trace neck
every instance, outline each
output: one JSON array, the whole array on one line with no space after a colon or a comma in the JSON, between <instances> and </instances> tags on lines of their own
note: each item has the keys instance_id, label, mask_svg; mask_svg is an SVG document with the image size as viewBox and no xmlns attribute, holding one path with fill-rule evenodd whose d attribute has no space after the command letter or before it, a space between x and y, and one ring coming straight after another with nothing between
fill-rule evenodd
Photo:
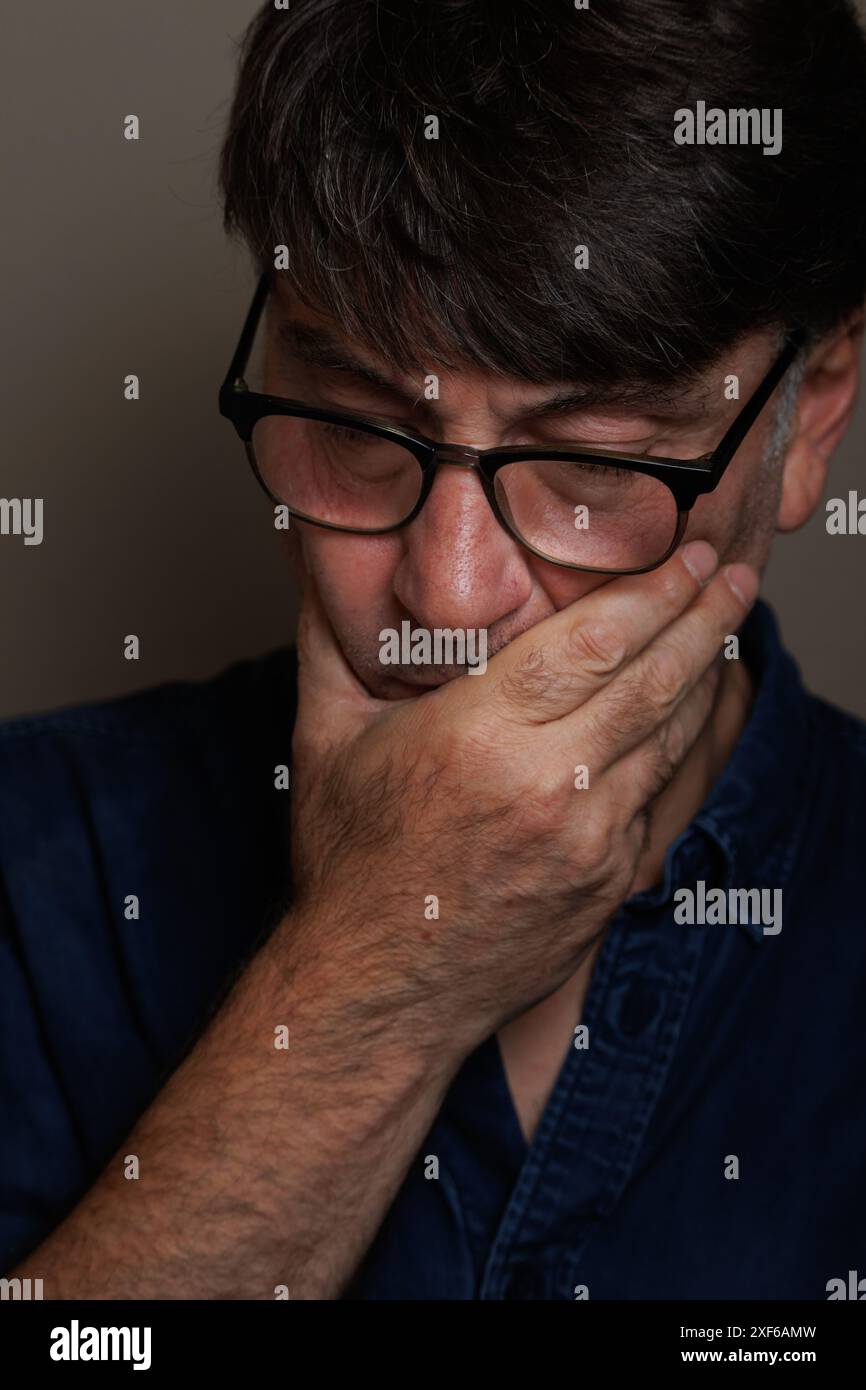
<instances>
[{"instance_id":1,"label":"neck","mask_svg":"<svg viewBox=\"0 0 866 1390\"><path fill-rule=\"evenodd\" d=\"M701 734L687 756L674 780L656 800L652 807L650 834L631 889L632 894L651 888L660 882L667 849L691 822L727 763L748 719L754 695L753 682L743 660L727 661L721 661L721 676L713 708Z\"/></svg>"}]
</instances>

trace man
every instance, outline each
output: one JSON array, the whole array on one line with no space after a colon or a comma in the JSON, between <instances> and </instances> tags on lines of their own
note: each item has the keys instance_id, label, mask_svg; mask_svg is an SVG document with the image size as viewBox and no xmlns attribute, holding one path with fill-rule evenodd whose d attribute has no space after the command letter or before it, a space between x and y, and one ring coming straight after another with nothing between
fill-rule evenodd
<instances>
[{"instance_id":1,"label":"man","mask_svg":"<svg viewBox=\"0 0 866 1390\"><path fill-rule=\"evenodd\" d=\"M595 0L591 7L464 0L441 6L300 0L286 12L267 4L249 30L221 168L227 226L243 234L264 276L220 397L287 532L305 597L297 645L207 681L5 726L2 743L4 1153L0 1234L7 1272L43 1279L46 1297L469 1299L818 1298L866 1259L862 858L866 741L857 721L806 695L757 589L775 531L795 531L812 515L855 404L862 333L866 52L847 3ZM462 659L434 643L445 632L466 637Z\"/></svg>"}]
</instances>

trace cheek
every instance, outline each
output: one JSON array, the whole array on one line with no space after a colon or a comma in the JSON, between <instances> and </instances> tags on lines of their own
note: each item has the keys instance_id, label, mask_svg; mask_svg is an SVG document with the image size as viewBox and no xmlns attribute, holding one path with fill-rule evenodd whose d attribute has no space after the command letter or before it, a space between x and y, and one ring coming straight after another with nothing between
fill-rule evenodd
<instances>
[{"instance_id":1,"label":"cheek","mask_svg":"<svg viewBox=\"0 0 866 1390\"><path fill-rule=\"evenodd\" d=\"M717 548L729 542L732 530L731 517L736 514L731 504L732 499L726 499L722 492L723 485L713 494L700 498L689 514L688 524L683 540L705 539Z\"/></svg>"},{"instance_id":2,"label":"cheek","mask_svg":"<svg viewBox=\"0 0 866 1390\"><path fill-rule=\"evenodd\" d=\"M732 460L720 484L713 493L700 498L690 513L685 539L705 539L712 543L724 559L741 538L753 535L761 526L767 491L761 468L763 452L761 447L743 447Z\"/></svg>"},{"instance_id":3,"label":"cheek","mask_svg":"<svg viewBox=\"0 0 866 1390\"><path fill-rule=\"evenodd\" d=\"M291 576L298 587L302 587L305 570L305 565L300 527L279 533L279 540L286 558Z\"/></svg>"},{"instance_id":4,"label":"cheek","mask_svg":"<svg viewBox=\"0 0 866 1390\"><path fill-rule=\"evenodd\" d=\"M311 527L305 527L301 543L306 567L313 574L329 615L339 628L364 623L369 626L370 620L387 604L393 588L393 580L401 555L400 542L393 537L361 537L337 534Z\"/></svg>"},{"instance_id":5,"label":"cheek","mask_svg":"<svg viewBox=\"0 0 866 1390\"><path fill-rule=\"evenodd\" d=\"M610 581L611 576L573 571L550 565L541 560L533 559L531 563L536 584L544 593L554 611L559 611Z\"/></svg>"}]
</instances>

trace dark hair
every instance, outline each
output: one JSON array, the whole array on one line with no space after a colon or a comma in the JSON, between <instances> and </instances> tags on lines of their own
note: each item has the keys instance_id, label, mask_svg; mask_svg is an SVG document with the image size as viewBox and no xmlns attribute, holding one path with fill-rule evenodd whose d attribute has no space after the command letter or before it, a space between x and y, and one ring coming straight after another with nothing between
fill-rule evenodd
<instances>
[{"instance_id":1,"label":"dark hair","mask_svg":"<svg viewBox=\"0 0 866 1390\"><path fill-rule=\"evenodd\" d=\"M244 35L239 79L219 168L227 231L242 235L260 268L273 270L275 245L290 247L289 282L303 299L326 309L349 334L405 369L458 360L541 383L556 377L587 382L667 382L705 367L748 330L801 326L820 336L861 303L866 292L866 43L848 0L596 0L584 11L563 0L294 0L288 12L265 4ZM674 112L703 100L709 108L782 108L784 144L776 156L755 145L677 145ZM589 269L574 269L576 246L589 247ZM439 119L439 139L425 139L425 116Z\"/></svg>"}]
</instances>

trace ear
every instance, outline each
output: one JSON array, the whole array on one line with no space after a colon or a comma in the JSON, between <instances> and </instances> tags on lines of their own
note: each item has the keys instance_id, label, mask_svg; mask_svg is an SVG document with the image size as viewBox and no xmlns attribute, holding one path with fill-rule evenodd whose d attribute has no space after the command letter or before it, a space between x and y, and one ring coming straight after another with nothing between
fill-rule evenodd
<instances>
[{"instance_id":1,"label":"ear","mask_svg":"<svg viewBox=\"0 0 866 1390\"><path fill-rule=\"evenodd\" d=\"M864 326L864 312L858 311L837 328L812 351L798 397L793 436L785 461L777 525L779 532L791 532L802 526L813 513L821 497L830 460L849 425L857 400Z\"/></svg>"}]
</instances>

